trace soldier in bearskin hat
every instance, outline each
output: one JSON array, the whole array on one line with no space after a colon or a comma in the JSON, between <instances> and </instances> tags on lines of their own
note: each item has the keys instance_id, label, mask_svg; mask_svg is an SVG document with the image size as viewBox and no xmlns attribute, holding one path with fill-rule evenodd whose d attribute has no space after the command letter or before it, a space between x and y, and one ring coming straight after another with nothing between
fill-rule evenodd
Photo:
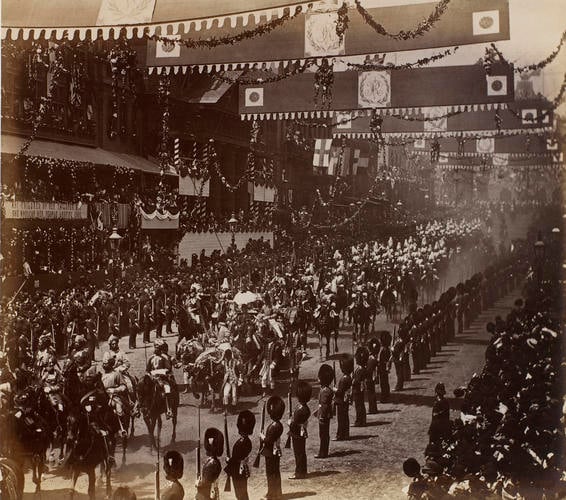
<instances>
[{"instance_id":1,"label":"soldier in bearskin hat","mask_svg":"<svg viewBox=\"0 0 566 500\"><path fill-rule=\"evenodd\" d=\"M266 406L267 412L272 420L264 432L260 434L262 441L262 445L261 454L265 457L266 465L267 489L265 500L281 499L282 495L280 467L281 448L280 445L280 438L283 432L283 426L280 421L285 411L285 403L279 396L273 395L268 400Z\"/></svg>"},{"instance_id":2,"label":"soldier in bearskin hat","mask_svg":"<svg viewBox=\"0 0 566 500\"><path fill-rule=\"evenodd\" d=\"M356 415L354 426L359 427L366 425L366 411L364 399L364 384L367 377L366 370L367 363L369 356L369 352L367 348L363 346L357 348L355 355L356 364L357 364L353 374L352 387L352 396L354 403Z\"/></svg>"},{"instance_id":3,"label":"soldier in bearskin hat","mask_svg":"<svg viewBox=\"0 0 566 500\"><path fill-rule=\"evenodd\" d=\"M180 453L174 450L171 450L166 452L164 456L163 469L165 473L166 480L170 481L170 484L160 496L161 500L182 500L184 497L184 490L179 481L183 474L184 463L183 458Z\"/></svg>"},{"instance_id":4,"label":"soldier in bearskin hat","mask_svg":"<svg viewBox=\"0 0 566 500\"><path fill-rule=\"evenodd\" d=\"M302 381L298 381L296 388L296 393L299 404L294 410L292 417L289 421L289 431L295 458L295 474L288 479L304 479L307 475L306 440L308 436L307 429L307 423L311 413L307 403L312 398L312 388L309 383Z\"/></svg>"},{"instance_id":5,"label":"soldier in bearskin hat","mask_svg":"<svg viewBox=\"0 0 566 500\"><path fill-rule=\"evenodd\" d=\"M222 470L220 460L217 458L223 454L224 442L224 437L221 431L213 427L206 429L204 437L204 446L207 458L202 467L201 475L196 485L197 492L194 500L209 500L219 498L218 488L216 483Z\"/></svg>"},{"instance_id":6,"label":"soldier in bearskin hat","mask_svg":"<svg viewBox=\"0 0 566 500\"><path fill-rule=\"evenodd\" d=\"M336 441L346 440L349 439L349 406L351 402L352 373L354 370L354 358L348 354L340 360L340 368L343 375L340 379L335 390L334 400L336 407L337 424Z\"/></svg>"},{"instance_id":7,"label":"soldier in bearskin hat","mask_svg":"<svg viewBox=\"0 0 566 500\"><path fill-rule=\"evenodd\" d=\"M390 347L392 339L391 340L391 335L387 330L380 333L380 341L381 347L378 356L378 375L380 387L380 402L385 403L389 402L390 396L389 373L392 361L392 353Z\"/></svg>"},{"instance_id":8,"label":"soldier in bearskin hat","mask_svg":"<svg viewBox=\"0 0 566 500\"><path fill-rule=\"evenodd\" d=\"M237 421L237 426L240 437L233 445L231 457L228 459L227 464L224 470L233 481L236 499L241 500L249 500L247 488L247 482L250 475L248 460L249 455L252 449L252 444L249 438L253 431L256 421L254 414L248 410L244 410L239 413Z\"/></svg>"},{"instance_id":9,"label":"soldier in bearskin hat","mask_svg":"<svg viewBox=\"0 0 566 500\"><path fill-rule=\"evenodd\" d=\"M368 343L369 355L366 368L366 375L365 386L368 403L368 414L377 414L378 411L377 406L377 401L375 389L376 379L376 372L378 365L378 358L380 347L380 341L376 338L371 338Z\"/></svg>"},{"instance_id":10,"label":"soldier in bearskin hat","mask_svg":"<svg viewBox=\"0 0 566 500\"><path fill-rule=\"evenodd\" d=\"M324 364L319 368L318 377L320 383L318 415L319 425L319 432L320 442L319 451L315 458L327 458L328 454L330 437L329 432L330 421L333 414L332 409L332 405L334 393L330 386L334 378L334 371L330 365Z\"/></svg>"}]
</instances>

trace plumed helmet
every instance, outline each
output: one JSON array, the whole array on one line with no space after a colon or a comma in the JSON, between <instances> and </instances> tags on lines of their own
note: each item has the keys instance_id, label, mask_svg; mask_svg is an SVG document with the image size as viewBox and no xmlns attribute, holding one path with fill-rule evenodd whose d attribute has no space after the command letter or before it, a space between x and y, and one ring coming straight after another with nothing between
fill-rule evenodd
<instances>
[{"instance_id":1,"label":"plumed helmet","mask_svg":"<svg viewBox=\"0 0 566 500\"><path fill-rule=\"evenodd\" d=\"M378 339L374 337L375 338L371 338L368 342L368 346L367 346L371 354L378 354L380 347L380 343Z\"/></svg>"},{"instance_id":2,"label":"plumed helmet","mask_svg":"<svg viewBox=\"0 0 566 500\"><path fill-rule=\"evenodd\" d=\"M224 446L224 437L221 431L216 428L212 427L207 429L206 429L204 437L204 447L207 455L217 457L222 455Z\"/></svg>"},{"instance_id":3,"label":"plumed helmet","mask_svg":"<svg viewBox=\"0 0 566 500\"><path fill-rule=\"evenodd\" d=\"M380 334L380 342L382 346L388 347L391 345L392 341L392 337L390 332L388 331L382 331Z\"/></svg>"},{"instance_id":4,"label":"plumed helmet","mask_svg":"<svg viewBox=\"0 0 566 500\"><path fill-rule=\"evenodd\" d=\"M310 399L311 399L312 395L312 387L308 382L304 381L299 381L297 385L296 390L297 399L303 404L307 404Z\"/></svg>"},{"instance_id":5,"label":"plumed helmet","mask_svg":"<svg viewBox=\"0 0 566 500\"><path fill-rule=\"evenodd\" d=\"M318 378L322 386L323 385L330 385L334 378L334 373L333 369L330 365L326 364L322 364L319 369L318 374Z\"/></svg>"},{"instance_id":6,"label":"plumed helmet","mask_svg":"<svg viewBox=\"0 0 566 500\"><path fill-rule=\"evenodd\" d=\"M268 400L266 406L267 412L272 419L278 422L282 417L284 413L285 409L285 404L283 400L278 395L272 395Z\"/></svg>"},{"instance_id":7,"label":"plumed helmet","mask_svg":"<svg viewBox=\"0 0 566 500\"><path fill-rule=\"evenodd\" d=\"M369 356L369 352L367 348L363 346L361 346L356 349L355 356L356 363L361 366L366 366Z\"/></svg>"},{"instance_id":8,"label":"plumed helmet","mask_svg":"<svg viewBox=\"0 0 566 500\"><path fill-rule=\"evenodd\" d=\"M165 453L163 467L165 474L171 478L179 479L183 476L184 463L182 455L178 451L170 450Z\"/></svg>"},{"instance_id":9,"label":"plumed helmet","mask_svg":"<svg viewBox=\"0 0 566 500\"><path fill-rule=\"evenodd\" d=\"M417 477L420 473L420 466L418 462L415 458L409 458L404 461L403 466L403 472L409 477L413 477L411 478Z\"/></svg>"},{"instance_id":10,"label":"plumed helmet","mask_svg":"<svg viewBox=\"0 0 566 500\"><path fill-rule=\"evenodd\" d=\"M255 415L249 410L245 410L238 413L237 423L237 427L240 434L247 435L252 435L253 431L256 421Z\"/></svg>"},{"instance_id":11,"label":"plumed helmet","mask_svg":"<svg viewBox=\"0 0 566 500\"><path fill-rule=\"evenodd\" d=\"M348 354L345 355L345 356L341 358L339 362L341 371L345 374L351 374L354 370L354 359L352 355Z\"/></svg>"}]
</instances>

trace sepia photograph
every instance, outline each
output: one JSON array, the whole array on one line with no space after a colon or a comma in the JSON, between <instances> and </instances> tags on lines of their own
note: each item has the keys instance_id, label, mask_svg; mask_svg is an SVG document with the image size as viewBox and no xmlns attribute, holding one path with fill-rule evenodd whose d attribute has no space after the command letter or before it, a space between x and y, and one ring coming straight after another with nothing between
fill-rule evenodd
<instances>
[{"instance_id":1,"label":"sepia photograph","mask_svg":"<svg viewBox=\"0 0 566 500\"><path fill-rule=\"evenodd\" d=\"M565 300L566 0L0 0L0 500L447 500L566 500L566 362L563 324Z\"/></svg>"}]
</instances>

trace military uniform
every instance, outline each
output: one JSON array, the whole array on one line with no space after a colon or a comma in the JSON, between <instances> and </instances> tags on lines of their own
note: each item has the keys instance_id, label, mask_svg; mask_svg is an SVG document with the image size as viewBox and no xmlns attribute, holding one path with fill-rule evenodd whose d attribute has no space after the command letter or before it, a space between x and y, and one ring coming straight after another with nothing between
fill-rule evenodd
<instances>
[{"instance_id":1,"label":"military uniform","mask_svg":"<svg viewBox=\"0 0 566 500\"><path fill-rule=\"evenodd\" d=\"M299 402L298 406L294 410L289 423L289 431L292 442L295 460L295 472L291 479L301 479L307 476L306 438L308 438L307 425L311 413L307 404L312 395L312 387L306 382L302 381L297 383L297 395Z\"/></svg>"},{"instance_id":2,"label":"military uniform","mask_svg":"<svg viewBox=\"0 0 566 500\"><path fill-rule=\"evenodd\" d=\"M345 358L340 360L340 367L343 374L339 381L335 390L334 400L336 408L337 424L336 439L337 441L349 439L349 428L350 424L349 419L349 409L351 398L352 377L351 375L354 368L354 359L349 355Z\"/></svg>"},{"instance_id":3,"label":"military uniform","mask_svg":"<svg viewBox=\"0 0 566 500\"><path fill-rule=\"evenodd\" d=\"M364 397L364 383L367 378L366 367L369 354L366 347L359 347L356 352L356 359L357 365L353 373L352 388L352 396L354 403L355 411L356 415L355 419L354 426L366 426L366 411Z\"/></svg>"},{"instance_id":4,"label":"military uniform","mask_svg":"<svg viewBox=\"0 0 566 500\"><path fill-rule=\"evenodd\" d=\"M237 425L240 436L233 446L231 455L224 470L231 479L234 486L234 493L237 500L249 500L247 488L247 483L250 473L248 461L252 446L249 436L253 433L253 429L255 425L255 416L248 410L243 410L238 416Z\"/></svg>"},{"instance_id":5,"label":"military uniform","mask_svg":"<svg viewBox=\"0 0 566 500\"><path fill-rule=\"evenodd\" d=\"M378 356L378 365L377 369L380 387L380 403L388 403L390 399L389 370L390 370L392 353L389 346L391 342L391 335L387 332L383 332L380 338L381 346Z\"/></svg>"},{"instance_id":6,"label":"military uniform","mask_svg":"<svg viewBox=\"0 0 566 500\"><path fill-rule=\"evenodd\" d=\"M201 473L197 483L195 500L210 500L219 498L217 481L222 470L221 464L218 457L222 455L224 444L224 439L222 434L217 428L208 428L205 433L204 440L205 451L208 457L203 465Z\"/></svg>"},{"instance_id":7,"label":"military uniform","mask_svg":"<svg viewBox=\"0 0 566 500\"><path fill-rule=\"evenodd\" d=\"M376 379L375 381L376 372L378 365L378 355L380 347L379 341L374 338L370 340L368 345L370 353L367 361L365 386L368 403L368 414L377 414L378 411L377 406L377 401L375 387Z\"/></svg>"},{"instance_id":8,"label":"military uniform","mask_svg":"<svg viewBox=\"0 0 566 500\"><path fill-rule=\"evenodd\" d=\"M271 396L267 402L267 412L273 420L265 430L261 454L265 457L266 467L267 489L266 500L279 499L282 497L280 466L281 449L280 442L280 438L283 432L283 427L280 421L285 409L285 405L281 398L277 396Z\"/></svg>"}]
</instances>

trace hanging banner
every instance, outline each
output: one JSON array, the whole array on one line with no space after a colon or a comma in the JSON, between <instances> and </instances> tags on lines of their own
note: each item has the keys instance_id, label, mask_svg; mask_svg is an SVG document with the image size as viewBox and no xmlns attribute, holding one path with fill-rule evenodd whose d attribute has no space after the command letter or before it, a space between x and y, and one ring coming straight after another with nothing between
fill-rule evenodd
<instances>
[{"instance_id":1,"label":"hanging banner","mask_svg":"<svg viewBox=\"0 0 566 500\"><path fill-rule=\"evenodd\" d=\"M450 107L442 106L418 109L413 113L408 113L403 111L387 110L387 112L405 118L398 118L394 116L383 116L382 130L383 134L394 133L416 133L420 132L439 137L452 135L456 132L465 131L497 131L497 124L496 115L500 120L500 127L502 132L528 130L551 129L554 116L550 101L538 99L534 100L510 102L506 104L488 104L468 105L464 104ZM361 116L352 114L343 116L340 120L336 117L331 121L336 124L333 128L333 136L337 137L371 133L370 116ZM531 116L537 116L536 120L526 121L523 116L525 108L529 110Z\"/></svg>"},{"instance_id":2,"label":"hanging banner","mask_svg":"<svg viewBox=\"0 0 566 500\"><path fill-rule=\"evenodd\" d=\"M162 50L163 41L149 41L147 49L147 66L160 72L163 67L185 68L197 65L208 72L218 65L229 66L298 61L311 57L344 56L393 52L491 42L510 39L508 0L453 0L437 22L427 31L419 36L403 38L380 35L365 21L352 2L348 11L348 26L341 39L336 35L337 10L342 4L342 0L332 2L304 3L301 13L297 15L294 5L287 11L292 18L286 21L277 29L241 40L234 44L195 48L189 44L181 44L174 57ZM372 2L363 1L363 6L371 17L387 28L390 34L413 29L430 16L437 6L437 2L424 2L413 4L379 6ZM233 36L245 30L262 30L262 25L271 20L271 16L261 17L257 16L244 16L243 22L234 15L229 22L216 22L201 23L198 40L216 40ZM193 23L175 23L180 26L170 34L181 34L181 39L196 38L195 33L184 34L186 29L193 29ZM179 14L173 19L183 19ZM155 32L162 33L160 27Z\"/></svg>"},{"instance_id":3,"label":"hanging banner","mask_svg":"<svg viewBox=\"0 0 566 500\"><path fill-rule=\"evenodd\" d=\"M141 229L179 229L179 213L173 214L167 211L163 213L156 211L152 213L146 213L143 209L139 208L140 215Z\"/></svg>"},{"instance_id":4,"label":"hanging banner","mask_svg":"<svg viewBox=\"0 0 566 500\"><path fill-rule=\"evenodd\" d=\"M179 175L179 195L198 196L209 197L210 187L210 181L208 180L204 181L204 180L192 177L188 175L184 177Z\"/></svg>"},{"instance_id":5,"label":"hanging banner","mask_svg":"<svg viewBox=\"0 0 566 500\"><path fill-rule=\"evenodd\" d=\"M279 113L296 112L306 112L315 116L323 116L330 111L338 111L383 108L414 108L440 106L486 105L514 101L514 73L512 65L500 65L492 67L492 72L507 82L505 94L489 95L489 84L484 68L480 63L475 65L372 71L347 71L334 73L333 98L328 109L320 110L314 101L314 73L298 74L283 80L262 85L239 85L239 112L249 119L277 118ZM250 97L251 93L259 95L254 101Z\"/></svg>"},{"instance_id":6,"label":"hanging banner","mask_svg":"<svg viewBox=\"0 0 566 500\"><path fill-rule=\"evenodd\" d=\"M79 203L75 204L71 203L26 202L20 201L10 201L6 200L3 202L4 216L7 219L61 219L70 220L87 219L87 205Z\"/></svg>"}]
</instances>

